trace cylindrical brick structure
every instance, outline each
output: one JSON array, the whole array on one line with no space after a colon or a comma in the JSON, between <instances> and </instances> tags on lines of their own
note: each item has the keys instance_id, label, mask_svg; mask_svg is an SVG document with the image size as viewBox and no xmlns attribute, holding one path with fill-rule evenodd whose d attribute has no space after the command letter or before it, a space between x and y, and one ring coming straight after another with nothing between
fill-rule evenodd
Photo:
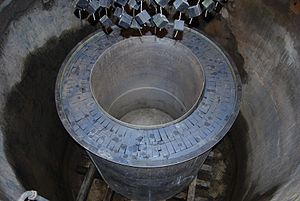
<instances>
[{"instance_id":1,"label":"cylindrical brick structure","mask_svg":"<svg viewBox=\"0 0 300 201\"><path fill-rule=\"evenodd\" d=\"M241 86L239 77L234 65L217 45L201 33L187 28L181 42L170 39L170 34L163 38L153 36L133 37L125 40L116 32L109 36L101 32L97 32L89 37L74 49L64 63L58 76L56 90L56 102L59 115L65 127L73 138L87 150L93 161L105 180L113 190L120 193L133 200L145 200L154 201L167 199L185 188L195 177L211 148L222 139L232 125L238 113L241 96Z\"/></svg>"}]
</instances>

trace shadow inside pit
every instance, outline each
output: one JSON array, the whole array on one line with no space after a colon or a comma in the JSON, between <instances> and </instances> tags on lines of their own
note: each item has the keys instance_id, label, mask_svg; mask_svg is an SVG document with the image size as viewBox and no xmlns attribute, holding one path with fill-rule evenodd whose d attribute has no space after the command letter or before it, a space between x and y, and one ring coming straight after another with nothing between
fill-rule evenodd
<instances>
[{"instance_id":1,"label":"shadow inside pit","mask_svg":"<svg viewBox=\"0 0 300 201\"><path fill-rule=\"evenodd\" d=\"M234 167L236 168L234 177L235 179L231 181L233 190L231 196L228 200L236 201L241 200L243 195L246 190L247 186L244 186L246 175L248 155L248 151L247 147L248 141L249 129L248 124L241 112L240 112L237 117L236 121L235 122L229 131L227 135L230 140L231 141L233 150L232 150L235 155L236 166Z\"/></svg>"},{"instance_id":2,"label":"shadow inside pit","mask_svg":"<svg viewBox=\"0 0 300 201\"><path fill-rule=\"evenodd\" d=\"M76 44L96 29L88 25L80 30L74 30L66 31L58 38L52 38L42 47L37 49L29 55L27 57L24 62L24 69L21 82L14 86L8 96L4 111L4 117L5 123L4 127L5 143L5 150L7 157L15 172L18 178L27 190L35 189L41 195L50 200L60 200L67 201L66 189L64 185L63 172L63 163L66 144L70 139L60 121L56 111L54 92L56 79L60 67L67 55Z\"/></svg>"}]
</instances>

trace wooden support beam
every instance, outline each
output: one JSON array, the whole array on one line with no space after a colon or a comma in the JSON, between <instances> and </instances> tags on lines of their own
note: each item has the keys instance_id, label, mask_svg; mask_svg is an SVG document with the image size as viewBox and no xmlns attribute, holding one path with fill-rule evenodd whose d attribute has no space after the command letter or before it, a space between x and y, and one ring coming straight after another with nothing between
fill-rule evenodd
<instances>
[{"instance_id":1,"label":"wooden support beam","mask_svg":"<svg viewBox=\"0 0 300 201\"><path fill-rule=\"evenodd\" d=\"M197 181L197 175L189 186L188 190L187 201L194 201L195 199L195 193Z\"/></svg>"},{"instance_id":2,"label":"wooden support beam","mask_svg":"<svg viewBox=\"0 0 300 201\"><path fill-rule=\"evenodd\" d=\"M96 169L93 163L90 163L90 165L83 181L78 194L76 200L77 201L85 201L87 199L92 183L94 179L94 174L95 176Z\"/></svg>"}]
</instances>

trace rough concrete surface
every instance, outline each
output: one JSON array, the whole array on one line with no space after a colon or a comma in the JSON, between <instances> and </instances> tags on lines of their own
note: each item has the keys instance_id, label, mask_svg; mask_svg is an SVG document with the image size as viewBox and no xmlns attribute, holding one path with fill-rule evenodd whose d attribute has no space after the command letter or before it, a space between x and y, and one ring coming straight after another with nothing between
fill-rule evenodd
<instances>
[{"instance_id":1,"label":"rough concrete surface","mask_svg":"<svg viewBox=\"0 0 300 201\"><path fill-rule=\"evenodd\" d=\"M269 192L274 187L279 187L274 193L264 200L300 200L300 192L291 187L287 188L286 185L292 183L300 189L300 185L299 181L300 175L299 169L300 163L300 148L299 144L300 138L299 134L300 122L299 114L300 110L300 92L298 86L300 74L300 56L299 58L300 46L299 36L300 30L300 16L293 13L289 10L289 5L287 1L266 1L262 2L257 0L253 1L242 0L236 2L236 9L229 18L229 22L238 44L238 49L243 56L245 63L244 65L249 77L248 83L244 85L244 96L241 111L247 121L249 129L247 139L248 156L246 177L243 182L245 187L244 191L239 192L241 199L250 200L259 200L259 197ZM283 193L287 196L279 198Z\"/></svg>"},{"instance_id":2,"label":"rough concrete surface","mask_svg":"<svg viewBox=\"0 0 300 201\"><path fill-rule=\"evenodd\" d=\"M0 118L1 122L0 141L1 142L0 149L0 200L16 200L24 190L22 186L18 181L7 161L6 156L10 155L13 156L18 154L20 158L28 161L27 165L21 160L15 160L9 159L14 170L18 169L27 172L26 169L36 172L34 165L29 160L38 161L32 153L41 153L33 148L43 140L48 138L35 139L31 139L36 128L34 122L32 127L28 127L24 117L27 113L31 117L27 120L38 118L33 121L37 121L48 118L44 113L38 115L38 109L42 107L47 108L51 106L43 105L44 101L52 102L54 99L54 85L57 73L62 61L67 54L87 33L78 33L77 39L72 42L64 44L59 44L59 38L54 38L61 35L65 30L72 29L79 29L80 23L73 17L71 3L70 1L57 1L52 10L44 10L40 1L38 1L27 10L21 10L22 16L15 20L12 20L6 30L1 33L1 42L0 73ZM37 49L44 45L51 38L55 42L61 46L61 55L43 55L45 61L31 61L27 62L27 68L34 67L42 72L42 76L38 75L28 76L24 75L26 63L31 54L39 53ZM8 123L10 128L17 130L5 136L4 127L4 117L16 117L11 110L6 110L7 115L1 115L4 113L3 109L6 104L7 99L18 111L19 121L15 118L13 122ZM38 95L34 92L35 86L48 79L49 80L45 87L35 92L43 96L42 93L46 94L46 100L33 101L31 98ZM14 95L11 95L9 101L8 96L9 92L15 84L21 81L21 77L26 78L28 85L18 91L18 87L14 87ZM39 181L44 182L43 174L32 176L28 174L28 181L24 183L28 183ZM53 101L51 113L56 116L55 106ZM51 71L51 67L55 68L52 74L41 69L46 68ZM7 139L13 135L16 137L10 144ZM25 127L17 129L18 122L22 123ZM0 22L2 28L6 25L4 20ZM4 149L8 150L11 149L10 153L4 153ZM45 164L37 169L42 169L47 165ZM44 128L47 132L51 126ZM70 34L71 40L75 34ZM23 139L23 145L18 139ZM35 186L25 186L30 189ZM5 9L10 9L8 4ZM58 148L56 143L53 148ZM50 52L45 52L41 54L46 54ZM48 156L44 156L46 161ZM41 104L39 108L37 104ZM27 151L24 147L28 147ZM19 178L20 182L23 179Z\"/></svg>"}]
</instances>

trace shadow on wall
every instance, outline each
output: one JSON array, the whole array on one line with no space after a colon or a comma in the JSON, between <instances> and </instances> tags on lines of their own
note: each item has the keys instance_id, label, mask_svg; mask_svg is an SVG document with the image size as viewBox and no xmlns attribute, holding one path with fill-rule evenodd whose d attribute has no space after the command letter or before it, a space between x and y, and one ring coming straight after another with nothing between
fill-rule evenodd
<instances>
[{"instance_id":1,"label":"shadow on wall","mask_svg":"<svg viewBox=\"0 0 300 201\"><path fill-rule=\"evenodd\" d=\"M243 193L247 190L245 184L246 172L248 156L247 143L248 139L247 138L249 129L248 126L246 119L244 117L241 112L240 112L235 122L228 133L227 137L228 136L233 146L233 152L235 155L236 167L235 174L235 179L233 182L232 180L234 192L233 190L230 200L239 200L243 197Z\"/></svg>"},{"instance_id":2,"label":"shadow on wall","mask_svg":"<svg viewBox=\"0 0 300 201\"><path fill-rule=\"evenodd\" d=\"M76 44L96 29L89 26L78 30L65 31L59 38L52 38L42 47L37 49L29 55L27 57L24 62L24 69L21 82L14 87L8 96L4 111L4 116L5 124L4 128L5 140L5 151L8 159L15 171L18 178L26 189L35 189L40 194L46 198L52 200L67 200L66 191L63 179L63 162L66 143L69 137L62 125L56 112L54 92L56 79L57 74L62 63L67 55Z\"/></svg>"}]
</instances>

